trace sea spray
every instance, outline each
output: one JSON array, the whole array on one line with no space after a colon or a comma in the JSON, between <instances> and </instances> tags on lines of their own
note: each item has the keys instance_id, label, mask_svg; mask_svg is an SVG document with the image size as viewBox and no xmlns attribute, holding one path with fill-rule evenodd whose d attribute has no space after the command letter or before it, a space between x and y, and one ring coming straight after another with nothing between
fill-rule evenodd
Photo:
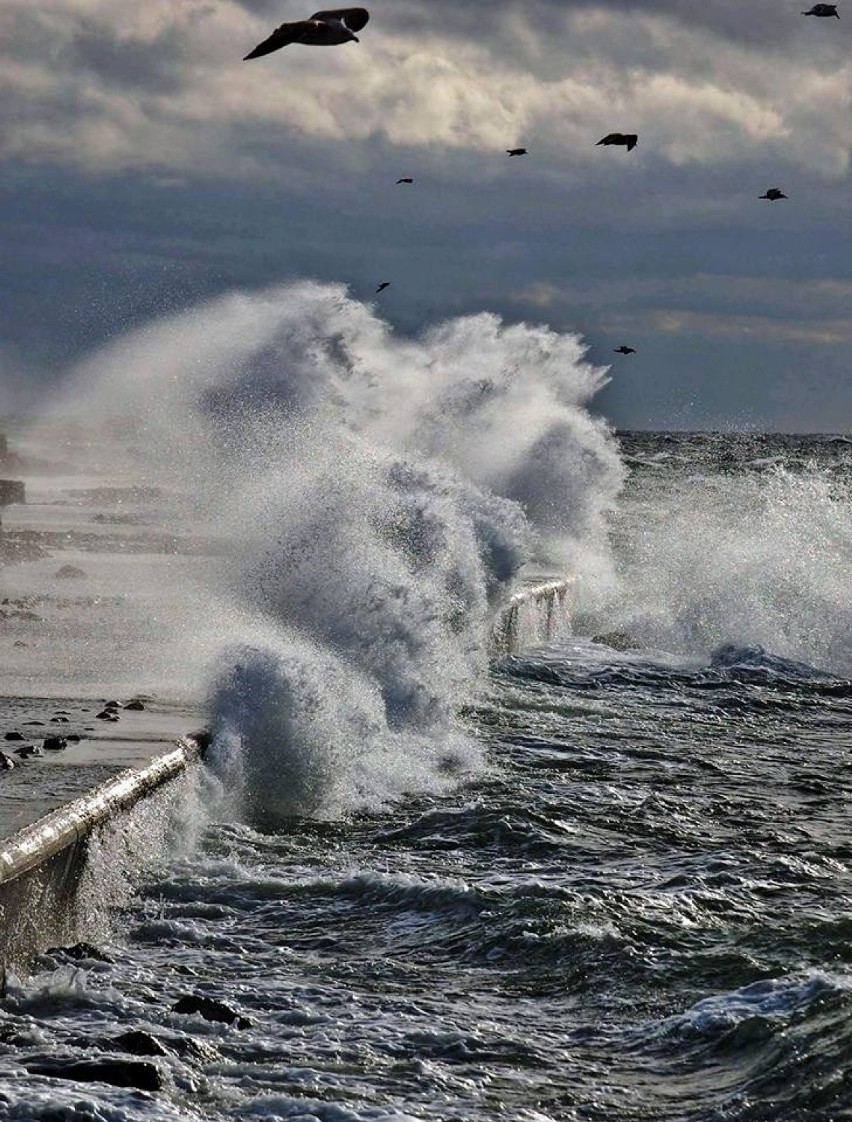
<instances>
[{"instance_id":1,"label":"sea spray","mask_svg":"<svg viewBox=\"0 0 852 1122\"><path fill-rule=\"evenodd\" d=\"M606 567L606 517L621 484L621 464L609 429L585 410L606 373L583 362L581 342L543 327L507 326L488 313L437 325L415 340L397 337L369 308L349 298L342 287L305 282L254 295L234 294L126 337L84 366L73 392L108 419L121 416L133 472L161 486L172 518L206 536L218 561L187 587L179 634L187 657L209 667L216 736L212 758L246 790L246 806L255 817L335 813L441 783L479 761L476 747L457 727L456 712L472 695L487 658L486 644L493 613L527 558L546 555L551 570L599 580Z\"/></svg>"},{"instance_id":2,"label":"sea spray","mask_svg":"<svg viewBox=\"0 0 852 1122\"><path fill-rule=\"evenodd\" d=\"M705 658L722 643L744 648L758 644L769 652L847 675L852 671L852 612L848 592L848 574L852 558L852 505L846 480L814 464L802 463L795 471L778 466L721 475L715 461L671 485L667 476L641 476L629 488L614 538L619 581L616 594L580 624L585 633L615 629L629 633L638 645Z\"/></svg>"}]
</instances>

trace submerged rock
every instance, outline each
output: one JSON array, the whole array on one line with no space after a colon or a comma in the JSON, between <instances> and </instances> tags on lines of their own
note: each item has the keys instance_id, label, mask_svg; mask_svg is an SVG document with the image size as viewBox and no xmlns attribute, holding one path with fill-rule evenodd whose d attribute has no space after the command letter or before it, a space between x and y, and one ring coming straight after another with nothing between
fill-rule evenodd
<instances>
[{"instance_id":1,"label":"submerged rock","mask_svg":"<svg viewBox=\"0 0 852 1122\"><path fill-rule=\"evenodd\" d=\"M162 1056L167 1056L171 1054L170 1050L160 1040L149 1033L141 1030L129 1030L109 1040L103 1042L103 1046L109 1048L116 1048L135 1055Z\"/></svg>"},{"instance_id":2,"label":"submerged rock","mask_svg":"<svg viewBox=\"0 0 852 1122\"><path fill-rule=\"evenodd\" d=\"M142 711L146 708L144 703L138 699L132 699L125 704L123 708L126 710L137 711Z\"/></svg>"},{"instance_id":3,"label":"submerged rock","mask_svg":"<svg viewBox=\"0 0 852 1122\"><path fill-rule=\"evenodd\" d=\"M46 1060L27 1063L25 1066L30 1073L53 1078L59 1078L82 1082L101 1082L120 1087L132 1087L140 1090L153 1091L162 1089L163 1083L162 1077L157 1067L152 1063L145 1061L133 1061L106 1058L95 1060L80 1060L76 1061Z\"/></svg>"},{"instance_id":4,"label":"submerged rock","mask_svg":"<svg viewBox=\"0 0 852 1122\"><path fill-rule=\"evenodd\" d=\"M208 1041L194 1038L190 1036L169 1038L168 1043L177 1052L181 1059L203 1063L214 1063L221 1060L221 1056L217 1049Z\"/></svg>"},{"instance_id":5,"label":"submerged rock","mask_svg":"<svg viewBox=\"0 0 852 1122\"><path fill-rule=\"evenodd\" d=\"M8 741L22 741L26 738L19 732L15 731L5 732L4 739Z\"/></svg>"},{"instance_id":6,"label":"submerged rock","mask_svg":"<svg viewBox=\"0 0 852 1122\"><path fill-rule=\"evenodd\" d=\"M252 1022L247 1018L242 1016L225 1003L202 995L185 995L172 1006L172 1010L180 1014L189 1015L199 1014L206 1020L231 1024L236 1023L237 1027L241 1029L250 1027Z\"/></svg>"},{"instance_id":7,"label":"submerged rock","mask_svg":"<svg viewBox=\"0 0 852 1122\"><path fill-rule=\"evenodd\" d=\"M67 946L50 948L44 953L55 956L60 954L74 961L90 960L107 963L113 963L114 959L94 945L87 942L83 941Z\"/></svg>"},{"instance_id":8,"label":"submerged rock","mask_svg":"<svg viewBox=\"0 0 852 1122\"><path fill-rule=\"evenodd\" d=\"M49 751L57 751L64 750L67 746L67 738L60 736L49 736L43 742L43 749Z\"/></svg>"}]
</instances>

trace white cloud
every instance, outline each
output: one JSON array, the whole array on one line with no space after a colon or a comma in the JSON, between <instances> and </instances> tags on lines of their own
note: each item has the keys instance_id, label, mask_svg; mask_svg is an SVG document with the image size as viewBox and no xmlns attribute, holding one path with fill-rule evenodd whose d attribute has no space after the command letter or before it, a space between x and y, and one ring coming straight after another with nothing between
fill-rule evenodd
<instances>
[{"instance_id":1,"label":"white cloud","mask_svg":"<svg viewBox=\"0 0 852 1122\"><path fill-rule=\"evenodd\" d=\"M614 154L593 148L602 130L639 131L640 146L631 161L653 152L674 164L736 163L762 147L775 162L791 162L829 179L845 175L852 146L852 67L836 40L794 37L767 50L722 39L701 25L688 26L667 14L632 13L591 6L556 11L540 4L541 21L526 19L521 5L507 6L501 19L479 25L492 39L447 34L437 12L433 29L422 5L416 38L400 29L390 5L377 0L361 44L326 50L294 47L250 64L240 56L270 30L269 17L254 17L235 2L212 5L201 0L178 7L165 0L46 0L35 9L30 0L4 0L0 41L0 155L32 161L52 160L98 170L138 168L232 174L250 157L253 171L268 157L268 170L280 169L282 150L293 131L323 141L357 141L379 136L394 146L443 146L491 153L525 142L554 164L586 164L589 174L608 175Z\"/></svg>"}]
</instances>

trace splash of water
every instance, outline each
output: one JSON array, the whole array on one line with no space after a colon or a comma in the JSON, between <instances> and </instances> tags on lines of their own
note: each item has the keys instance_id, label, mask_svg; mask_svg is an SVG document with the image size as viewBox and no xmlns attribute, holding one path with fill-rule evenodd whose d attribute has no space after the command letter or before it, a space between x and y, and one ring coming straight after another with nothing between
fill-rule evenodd
<instances>
[{"instance_id":1,"label":"splash of water","mask_svg":"<svg viewBox=\"0 0 852 1122\"><path fill-rule=\"evenodd\" d=\"M779 465L768 471L714 476L696 475L641 492L619 521L619 592L596 623L625 630L642 645L704 658L723 643L745 648L759 643L767 651L845 674L852 672L852 607L848 594L848 572L852 557L852 502L846 489L820 467L793 472Z\"/></svg>"},{"instance_id":2,"label":"splash of water","mask_svg":"<svg viewBox=\"0 0 852 1122\"><path fill-rule=\"evenodd\" d=\"M605 516L621 484L621 465L608 428L585 408L606 375L583 362L581 342L543 327L507 326L487 313L438 325L415 340L399 338L367 307L349 298L340 286L301 283L255 295L232 295L125 337L80 370L73 394L106 417L124 417L125 447L140 478L156 480L172 497L172 513L215 542L218 562L186 597L194 622L192 657L213 663L211 695L220 767L243 790L256 817L332 813L437 784L478 763L477 746L457 728L456 713L473 692L485 664L490 620L520 567L535 552L562 570L597 572L606 549Z\"/></svg>"}]
</instances>

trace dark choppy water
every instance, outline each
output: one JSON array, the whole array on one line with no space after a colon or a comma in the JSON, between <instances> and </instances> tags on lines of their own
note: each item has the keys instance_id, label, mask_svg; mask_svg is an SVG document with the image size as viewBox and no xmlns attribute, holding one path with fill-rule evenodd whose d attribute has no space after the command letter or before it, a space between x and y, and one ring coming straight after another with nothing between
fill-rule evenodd
<instances>
[{"instance_id":1,"label":"dark choppy water","mask_svg":"<svg viewBox=\"0 0 852 1122\"><path fill-rule=\"evenodd\" d=\"M199 847L158 866L118 919L112 964L43 959L39 976L11 987L0 1020L0 1116L12 1119L391 1119L653 1122L662 1119L826 1122L852 1117L852 896L849 781L852 770L852 696L847 589L852 537L847 494L852 445L827 439L638 436L623 441L632 479L612 527L619 582L578 605L578 637L502 662L464 719L487 751L488 769L453 792L412 797L385 810L323 823L293 822L264 833L236 821L207 827ZM149 1093L27 1074L47 1059L121 1054L109 1040L131 1027L159 1037L164 1090ZM188 992L215 996L252 1021L243 1029L178 1014L170 1007ZM622 652L590 639L617 631Z\"/></svg>"}]
</instances>

